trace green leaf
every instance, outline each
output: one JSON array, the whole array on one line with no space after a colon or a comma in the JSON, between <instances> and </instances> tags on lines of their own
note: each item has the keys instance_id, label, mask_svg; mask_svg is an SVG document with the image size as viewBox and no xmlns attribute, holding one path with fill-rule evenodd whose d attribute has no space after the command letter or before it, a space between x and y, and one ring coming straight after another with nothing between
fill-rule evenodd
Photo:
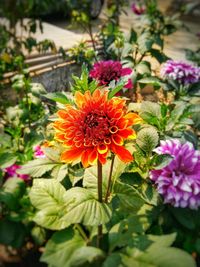
<instances>
[{"instance_id":1,"label":"green leaf","mask_svg":"<svg viewBox=\"0 0 200 267\"><path fill-rule=\"evenodd\" d=\"M193 258L188 254L184 251L177 248L169 247L175 240L176 234L171 234L169 235L159 236L155 236L151 235L143 236L138 237L136 245L137 245L138 249L134 248L127 248L126 257L124 254L122 257L122 261L124 265L129 267L133 266L158 267L167 267L171 266L178 267L196 267L195 262ZM145 243L146 238L146 245L142 250L139 244ZM130 265L134 263L136 265Z\"/></svg>"},{"instance_id":2,"label":"green leaf","mask_svg":"<svg viewBox=\"0 0 200 267\"><path fill-rule=\"evenodd\" d=\"M159 138L158 134L155 128L151 127L146 127L148 128L143 128L143 129L139 131L137 137L136 142L141 149L147 153L151 153L153 149L157 146L159 139Z\"/></svg>"},{"instance_id":3,"label":"green leaf","mask_svg":"<svg viewBox=\"0 0 200 267\"><path fill-rule=\"evenodd\" d=\"M136 30L135 32L133 28L131 28L131 31L129 41L131 44L135 43L137 40L137 35Z\"/></svg>"},{"instance_id":4,"label":"green leaf","mask_svg":"<svg viewBox=\"0 0 200 267\"><path fill-rule=\"evenodd\" d=\"M21 223L13 222L6 219L2 219L0 222L0 243L3 244L14 247L15 248L19 248L23 245L25 237L26 232L25 231L24 225Z\"/></svg>"},{"instance_id":5,"label":"green leaf","mask_svg":"<svg viewBox=\"0 0 200 267\"><path fill-rule=\"evenodd\" d=\"M84 178L85 169L83 168L81 168L77 170L71 169L69 169L69 178L72 184L73 187L76 183L77 183ZM86 171L88 169L87 167Z\"/></svg>"},{"instance_id":6,"label":"green leaf","mask_svg":"<svg viewBox=\"0 0 200 267\"><path fill-rule=\"evenodd\" d=\"M19 206L19 201L25 192L26 188L25 183L22 179L18 178L13 178L9 179L4 183L2 188L0 190L0 201L5 203L8 207L8 208L12 210L16 210Z\"/></svg>"},{"instance_id":7,"label":"green leaf","mask_svg":"<svg viewBox=\"0 0 200 267\"><path fill-rule=\"evenodd\" d=\"M194 96L200 96L200 82L192 84L189 88L189 93L188 91L189 95Z\"/></svg>"},{"instance_id":8,"label":"green leaf","mask_svg":"<svg viewBox=\"0 0 200 267\"><path fill-rule=\"evenodd\" d=\"M69 100L65 94L61 92L55 92L53 93L49 93L45 95L44 96L49 99L62 104L71 104L71 100Z\"/></svg>"},{"instance_id":9,"label":"green leaf","mask_svg":"<svg viewBox=\"0 0 200 267\"><path fill-rule=\"evenodd\" d=\"M154 118L160 119L161 117L161 108L159 104L153 102L147 101L143 101L140 108L139 114L142 118L148 122L153 118L156 117Z\"/></svg>"},{"instance_id":10,"label":"green leaf","mask_svg":"<svg viewBox=\"0 0 200 267\"><path fill-rule=\"evenodd\" d=\"M119 253L113 253L109 255L108 256L104 262L102 266L103 267L122 267L121 257ZM134 267L136 267L135 265Z\"/></svg>"},{"instance_id":11,"label":"green leaf","mask_svg":"<svg viewBox=\"0 0 200 267\"><path fill-rule=\"evenodd\" d=\"M66 194L66 190L57 180L47 179L36 179L33 181L33 185L30 191L29 195L31 202L35 208L39 210L34 217L34 221L40 225L49 229L58 230L65 228L69 225L63 218L65 214L66 210L65 204L66 202L65 198Z\"/></svg>"},{"instance_id":12,"label":"green leaf","mask_svg":"<svg viewBox=\"0 0 200 267\"><path fill-rule=\"evenodd\" d=\"M122 247L130 245L130 246L133 245L133 240L137 232L139 234L144 234L146 230L150 227L151 223L151 221L150 216L132 215L131 215L127 218L122 220L117 224L114 225L109 232L109 251L113 251L116 248Z\"/></svg>"},{"instance_id":13,"label":"green leaf","mask_svg":"<svg viewBox=\"0 0 200 267\"><path fill-rule=\"evenodd\" d=\"M56 179L60 182L68 175L68 165L66 164L58 164L58 165L54 167L51 173L51 177L55 178Z\"/></svg>"},{"instance_id":14,"label":"green leaf","mask_svg":"<svg viewBox=\"0 0 200 267\"><path fill-rule=\"evenodd\" d=\"M143 78L137 81L140 83L145 84L150 84L154 86L158 87L162 86L162 82L156 77L145 77L147 78Z\"/></svg>"},{"instance_id":15,"label":"green leaf","mask_svg":"<svg viewBox=\"0 0 200 267\"><path fill-rule=\"evenodd\" d=\"M165 167L166 166L172 161L173 158L174 157L168 154L162 154L160 155L156 155L152 158L151 163L153 167L153 169L158 170L159 170Z\"/></svg>"},{"instance_id":16,"label":"green leaf","mask_svg":"<svg viewBox=\"0 0 200 267\"><path fill-rule=\"evenodd\" d=\"M152 57L153 57L161 64L169 59L163 52L157 49L151 49L150 54L151 52Z\"/></svg>"},{"instance_id":17,"label":"green leaf","mask_svg":"<svg viewBox=\"0 0 200 267\"><path fill-rule=\"evenodd\" d=\"M196 265L194 259L189 254L184 251L177 248L173 248L169 247L165 248L161 247L156 248L158 249L153 249L149 248L147 252L141 256L136 259L143 262L151 263L153 266L160 267L167 267L171 266L178 267L195 267Z\"/></svg>"},{"instance_id":18,"label":"green leaf","mask_svg":"<svg viewBox=\"0 0 200 267\"><path fill-rule=\"evenodd\" d=\"M71 263L71 259L72 259L76 256L78 256L77 251L82 247L86 245L86 243L78 233L79 232L75 232L71 227L66 229L65 229L58 232L54 233L50 240L47 242L44 253L42 254L41 261L46 263L53 267L72 267Z\"/></svg>"},{"instance_id":19,"label":"green leaf","mask_svg":"<svg viewBox=\"0 0 200 267\"><path fill-rule=\"evenodd\" d=\"M199 218L200 212L195 210L196 211L185 208L184 209L180 208L171 208L170 211L171 211L173 215L180 224L186 228L190 230L194 230L199 228L199 223L200 225Z\"/></svg>"},{"instance_id":20,"label":"green leaf","mask_svg":"<svg viewBox=\"0 0 200 267\"><path fill-rule=\"evenodd\" d=\"M119 198L120 206L125 210L132 211L138 211L142 206L145 202L141 195L135 188L127 184L123 183L117 181L114 186L114 192L117 196Z\"/></svg>"},{"instance_id":21,"label":"green leaf","mask_svg":"<svg viewBox=\"0 0 200 267\"><path fill-rule=\"evenodd\" d=\"M135 68L137 72L143 75L144 74L151 74L151 66L149 62L147 61L141 61Z\"/></svg>"},{"instance_id":22,"label":"green leaf","mask_svg":"<svg viewBox=\"0 0 200 267\"><path fill-rule=\"evenodd\" d=\"M95 195L85 188L75 187L76 188L72 188L66 192L67 199L66 200L67 213L65 216L65 220L69 222L70 224L77 223L82 223L85 225L95 226L106 223L110 220L111 216L111 211L107 204L98 202L95 197L97 197Z\"/></svg>"},{"instance_id":23,"label":"green leaf","mask_svg":"<svg viewBox=\"0 0 200 267\"><path fill-rule=\"evenodd\" d=\"M5 152L7 153L4 153L0 154L0 167L3 169L8 167L12 165L16 162L17 158L18 157L14 154L10 153Z\"/></svg>"},{"instance_id":24,"label":"green leaf","mask_svg":"<svg viewBox=\"0 0 200 267\"><path fill-rule=\"evenodd\" d=\"M88 247L83 247L79 248L76 252L76 254L73 254L70 261L70 266L73 267L77 267L88 266L89 263L89 267L91 263L93 267L94 266L96 261L102 261L105 257L105 255L103 251L98 248L92 247L86 246Z\"/></svg>"},{"instance_id":25,"label":"green leaf","mask_svg":"<svg viewBox=\"0 0 200 267\"><path fill-rule=\"evenodd\" d=\"M38 226L34 226L31 231L31 236L33 239L35 244L40 246L44 244L46 240L47 236L46 237L46 232L44 228Z\"/></svg>"},{"instance_id":26,"label":"green leaf","mask_svg":"<svg viewBox=\"0 0 200 267\"><path fill-rule=\"evenodd\" d=\"M33 205L39 210L34 217L34 221L40 225L49 229L57 230L65 228L71 224L78 223L82 223L85 225L90 225L92 226L107 223L110 219L111 215L111 211L107 204L98 202L95 197L90 191L83 188L78 187L72 188L67 191L65 189L57 180L45 179L35 179L32 187L30 193L30 199Z\"/></svg>"},{"instance_id":27,"label":"green leaf","mask_svg":"<svg viewBox=\"0 0 200 267\"><path fill-rule=\"evenodd\" d=\"M117 82L114 87L115 88L112 88L108 95L108 99L110 99L114 96L124 87L125 83L125 82L126 81L122 80L118 82ZM110 84L109 85L110 87Z\"/></svg>"},{"instance_id":28,"label":"green leaf","mask_svg":"<svg viewBox=\"0 0 200 267\"><path fill-rule=\"evenodd\" d=\"M47 93L47 92L42 84L38 83L31 83L30 86L30 90L33 95L38 96L42 95Z\"/></svg>"},{"instance_id":29,"label":"green leaf","mask_svg":"<svg viewBox=\"0 0 200 267\"><path fill-rule=\"evenodd\" d=\"M137 41L138 43L139 49L141 54L144 54L150 50L153 44L153 40L150 35L150 34L151 33L145 32L143 33L139 36Z\"/></svg>"},{"instance_id":30,"label":"green leaf","mask_svg":"<svg viewBox=\"0 0 200 267\"><path fill-rule=\"evenodd\" d=\"M58 166L58 163L54 162L51 160L47 158L41 158L37 159L30 161L24 165L23 166L18 172L18 173L23 174L27 174L31 176L32 177L40 177L57 166ZM59 164L61 165L60 162Z\"/></svg>"}]
</instances>

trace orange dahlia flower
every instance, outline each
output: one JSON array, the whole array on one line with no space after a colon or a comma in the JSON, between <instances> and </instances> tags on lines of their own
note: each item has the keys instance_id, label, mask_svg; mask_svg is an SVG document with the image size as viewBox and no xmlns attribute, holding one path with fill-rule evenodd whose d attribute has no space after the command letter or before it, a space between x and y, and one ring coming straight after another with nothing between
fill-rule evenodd
<instances>
[{"instance_id":1,"label":"orange dahlia flower","mask_svg":"<svg viewBox=\"0 0 200 267\"><path fill-rule=\"evenodd\" d=\"M131 153L124 147L124 139L135 137L135 133L131 126L139 122L141 118L136 114L127 112L125 104L125 100L115 97L109 100L107 91L102 93L98 90L97 90L91 95L90 91L85 92L84 96L81 92L76 92L75 97L75 101L76 107L70 105L66 105L65 109L57 111L58 120L53 123L54 127L56 130L55 139L63 145L66 149L61 156L61 160L64 162L71 163L76 160L80 159L84 167L94 164L98 160L104 165L109 152L110 151L117 155L119 159L125 162L129 162L133 160Z\"/></svg>"}]
</instances>

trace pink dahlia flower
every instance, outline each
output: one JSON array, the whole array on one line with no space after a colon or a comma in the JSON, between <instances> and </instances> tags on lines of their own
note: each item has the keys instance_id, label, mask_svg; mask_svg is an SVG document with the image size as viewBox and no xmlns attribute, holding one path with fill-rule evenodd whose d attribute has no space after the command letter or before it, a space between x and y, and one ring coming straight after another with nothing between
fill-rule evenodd
<instances>
[{"instance_id":1,"label":"pink dahlia flower","mask_svg":"<svg viewBox=\"0 0 200 267\"><path fill-rule=\"evenodd\" d=\"M6 174L6 178L15 177L21 178L21 179L25 180L29 179L29 175L25 174L19 174L18 175L17 170L21 168L21 166L16 164L14 164L10 166L4 169L4 170Z\"/></svg>"},{"instance_id":2,"label":"pink dahlia flower","mask_svg":"<svg viewBox=\"0 0 200 267\"><path fill-rule=\"evenodd\" d=\"M33 151L34 149L34 157L37 158L45 158L45 155L43 151L42 150L41 146L39 145L35 146L34 145Z\"/></svg>"},{"instance_id":3,"label":"pink dahlia flower","mask_svg":"<svg viewBox=\"0 0 200 267\"><path fill-rule=\"evenodd\" d=\"M145 11L146 9L145 5L144 5L133 3L131 6L131 8L134 14L138 15L142 15Z\"/></svg>"},{"instance_id":4,"label":"pink dahlia flower","mask_svg":"<svg viewBox=\"0 0 200 267\"><path fill-rule=\"evenodd\" d=\"M109 60L107 61L100 61L94 64L92 69L90 72L90 77L95 79L100 83L98 84L108 86L110 82L114 80L117 81L122 77L125 76L129 75L132 73L132 69L130 68L123 68L122 64L118 61ZM129 79L127 83L124 87L128 89L132 88L133 86L131 79Z\"/></svg>"},{"instance_id":5,"label":"pink dahlia flower","mask_svg":"<svg viewBox=\"0 0 200 267\"><path fill-rule=\"evenodd\" d=\"M168 60L166 63L164 63L161 69L161 76L166 79L169 79L177 81L183 85L187 85L195 83L200 81L200 67L197 67L191 64L179 61Z\"/></svg>"},{"instance_id":6,"label":"pink dahlia flower","mask_svg":"<svg viewBox=\"0 0 200 267\"><path fill-rule=\"evenodd\" d=\"M181 207L183 208L188 207L192 209L197 209L200 205L200 152L194 149L192 144L188 142L181 144L179 140L175 139L164 141L162 140L159 147L154 150L159 154L169 154L174 157L170 163L167 166L160 170L152 170L150 173L150 178L154 181L158 191L163 197L165 203L169 203L175 207Z\"/></svg>"}]
</instances>

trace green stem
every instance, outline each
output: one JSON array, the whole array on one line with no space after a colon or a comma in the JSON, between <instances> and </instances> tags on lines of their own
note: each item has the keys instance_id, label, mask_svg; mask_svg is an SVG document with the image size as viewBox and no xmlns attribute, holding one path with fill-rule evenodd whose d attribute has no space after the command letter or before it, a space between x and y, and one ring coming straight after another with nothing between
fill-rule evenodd
<instances>
[{"instance_id":1,"label":"green stem","mask_svg":"<svg viewBox=\"0 0 200 267\"><path fill-rule=\"evenodd\" d=\"M81 236L85 239L86 242L90 241L89 240L87 236L82 228L79 224L75 224L75 226L79 232Z\"/></svg>"},{"instance_id":2,"label":"green stem","mask_svg":"<svg viewBox=\"0 0 200 267\"><path fill-rule=\"evenodd\" d=\"M111 190L110 192L112 178L112 175L113 169L115 156L116 155L112 154L111 164L109 177L108 182L107 190L105 198L105 203L109 202L108 201L108 197L109 198Z\"/></svg>"},{"instance_id":3,"label":"green stem","mask_svg":"<svg viewBox=\"0 0 200 267\"><path fill-rule=\"evenodd\" d=\"M30 111L30 107L29 103L28 94L29 82L25 79L24 78L25 85L24 90L26 102L26 106L28 111L28 123L30 129L31 126Z\"/></svg>"},{"instance_id":4,"label":"green stem","mask_svg":"<svg viewBox=\"0 0 200 267\"><path fill-rule=\"evenodd\" d=\"M98 159L97 171L98 179L98 200L101 204L102 202L102 165ZM102 225L99 225L98 228L97 243L97 247L100 247L101 246L102 232Z\"/></svg>"}]
</instances>

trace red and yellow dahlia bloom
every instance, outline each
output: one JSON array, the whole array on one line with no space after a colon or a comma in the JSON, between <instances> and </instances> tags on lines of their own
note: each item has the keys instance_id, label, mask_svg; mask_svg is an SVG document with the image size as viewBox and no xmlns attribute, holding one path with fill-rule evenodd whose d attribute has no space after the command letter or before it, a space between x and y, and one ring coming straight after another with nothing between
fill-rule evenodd
<instances>
[{"instance_id":1,"label":"red and yellow dahlia bloom","mask_svg":"<svg viewBox=\"0 0 200 267\"><path fill-rule=\"evenodd\" d=\"M134 160L131 154L124 146L124 140L128 138L135 138L135 133L131 126L139 122L141 117L134 113L127 113L125 102L122 98L114 97L109 100L107 91L102 93L100 90L96 90L92 95L89 90L84 93L76 92L75 97L75 102L76 106L68 105L64 109L57 112L58 120L53 124L56 131L55 138L58 142L61 142L66 149L61 156L61 161L69 163L80 159L84 167L94 164L98 160L104 165L109 152L112 152L118 156L121 161L128 162Z\"/></svg>"}]
</instances>

